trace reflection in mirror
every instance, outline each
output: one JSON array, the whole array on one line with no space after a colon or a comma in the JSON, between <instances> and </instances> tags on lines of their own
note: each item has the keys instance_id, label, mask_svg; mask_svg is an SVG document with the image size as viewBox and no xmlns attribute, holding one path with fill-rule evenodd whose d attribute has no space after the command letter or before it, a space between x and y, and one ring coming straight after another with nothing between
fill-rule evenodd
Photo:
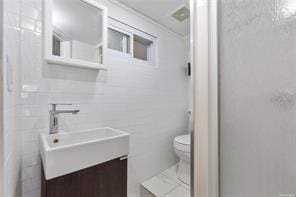
<instances>
[{"instance_id":1,"label":"reflection in mirror","mask_svg":"<svg viewBox=\"0 0 296 197\"><path fill-rule=\"evenodd\" d=\"M68 58L81 60L90 62L94 63L98 63L102 64L102 60L103 46L102 42L103 32L103 11L98 8L80 0L53 0L52 25L52 55L57 56Z\"/></svg>"}]
</instances>

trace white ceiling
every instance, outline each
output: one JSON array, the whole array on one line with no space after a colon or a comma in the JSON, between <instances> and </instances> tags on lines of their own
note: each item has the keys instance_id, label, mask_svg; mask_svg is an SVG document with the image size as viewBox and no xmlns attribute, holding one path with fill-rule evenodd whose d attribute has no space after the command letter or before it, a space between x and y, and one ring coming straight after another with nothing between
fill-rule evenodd
<instances>
[{"instance_id":1,"label":"white ceiling","mask_svg":"<svg viewBox=\"0 0 296 197\"><path fill-rule=\"evenodd\" d=\"M186 20L182 22L178 21L171 16L171 14L177 10L180 6L185 5L189 8L189 0L117 0L129 7L135 10L149 18L168 28L181 36L186 36L189 34L190 30L190 23L189 19L186 19Z\"/></svg>"}]
</instances>

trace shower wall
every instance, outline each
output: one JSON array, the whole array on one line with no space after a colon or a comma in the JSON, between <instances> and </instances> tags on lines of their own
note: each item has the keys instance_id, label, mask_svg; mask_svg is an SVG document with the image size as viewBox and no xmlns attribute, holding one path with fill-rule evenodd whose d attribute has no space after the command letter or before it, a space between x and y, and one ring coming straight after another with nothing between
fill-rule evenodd
<instances>
[{"instance_id":1,"label":"shower wall","mask_svg":"<svg viewBox=\"0 0 296 197\"><path fill-rule=\"evenodd\" d=\"M18 125L19 119L19 92L20 88L19 86L20 64L20 52L18 47L20 42L20 38L21 32L19 28L17 28L19 23L18 16L20 13L19 8L15 2L11 0L2 0L0 4L3 11L0 25L1 31L1 41L2 51L0 60L2 68L1 77L1 86L0 90L4 100L0 99L3 116L1 119L0 123L3 130L3 142L1 145L4 150L3 161L3 194L0 194L1 197L16 197L20 196L21 190L21 138L19 124Z\"/></svg>"},{"instance_id":2,"label":"shower wall","mask_svg":"<svg viewBox=\"0 0 296 197\"><path fill-rule=\"evenodd\" d=\"M221 197L277 197L281 195L296 193L295 185L296 181L296 0L221 0L219 10L220 14L219 21L220 95L220 174Z\"/></svg>"}]
</instances>

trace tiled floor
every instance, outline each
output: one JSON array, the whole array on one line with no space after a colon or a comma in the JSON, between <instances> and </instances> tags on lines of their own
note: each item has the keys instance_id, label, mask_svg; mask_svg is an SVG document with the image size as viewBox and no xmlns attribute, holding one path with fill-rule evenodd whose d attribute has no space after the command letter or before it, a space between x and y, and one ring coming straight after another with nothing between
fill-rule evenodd
<instances>
[{"instance_id":1,"label":"tiled floor","mask_svg":"<svg viewBox=\"0 0 296 197\"><path fill-rule=\"evenodd\" d=\"M176 173L177 166L173 166L160 174L142 183L141 197L190 197L190 187L179 180Z\"/></svg>"}]
</instances>

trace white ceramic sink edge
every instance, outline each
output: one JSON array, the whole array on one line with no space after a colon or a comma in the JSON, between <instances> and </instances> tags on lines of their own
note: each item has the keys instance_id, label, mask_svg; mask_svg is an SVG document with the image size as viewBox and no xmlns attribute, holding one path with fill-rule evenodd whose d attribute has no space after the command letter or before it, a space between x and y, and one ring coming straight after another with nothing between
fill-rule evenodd
<instances>
[{"instance_id":1,"label":"white ceramic sink edge","mask_svg":"<svg viewBox=\"0 0 296 197\"><path fill-rule=\"evenodd\" d=\"M42 160L45 177L48 180L61 176L93 166L124 156L128 155L129 149L129 134L125 132L116 129L105 127L106 128L91 129L82 131L53 134L40 134L40 153ZM57 139L58 143L54 143Z\"/></svg>"}]
</instances>

